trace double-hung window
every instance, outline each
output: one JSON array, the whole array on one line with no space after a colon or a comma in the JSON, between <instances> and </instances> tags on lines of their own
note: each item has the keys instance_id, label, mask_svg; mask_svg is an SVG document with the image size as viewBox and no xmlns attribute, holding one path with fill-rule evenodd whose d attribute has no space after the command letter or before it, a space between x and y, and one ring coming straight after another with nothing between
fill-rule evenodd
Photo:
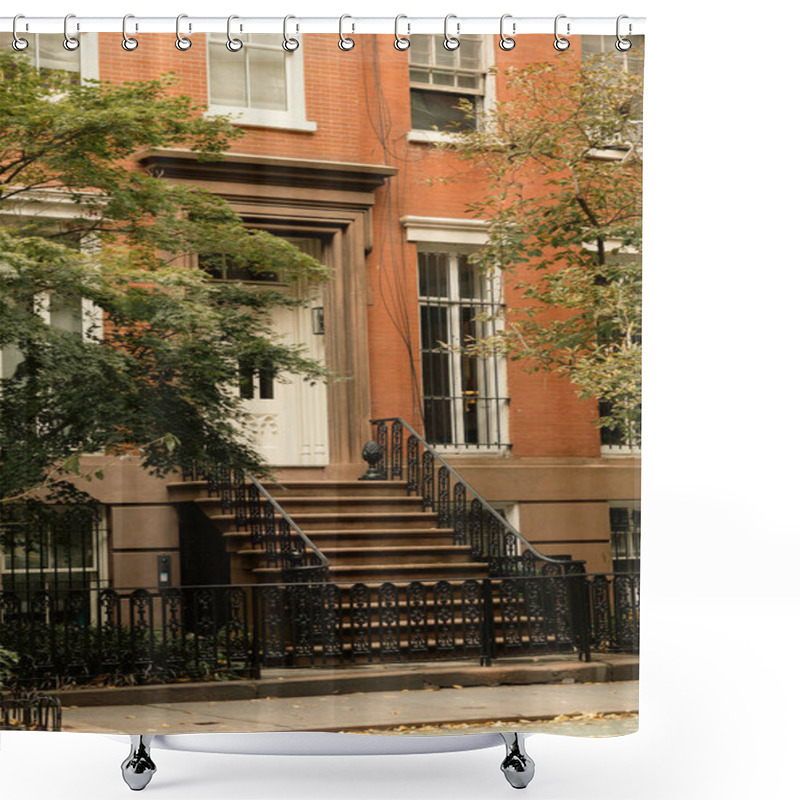
<instances>
[{"instance_id":1,"label":"double-hung window","mask_svg":"<svg viewBox=\"0 0 800 800\"><path fill-rule=\"evenodd\" d=\"M428 247L418 246L419 299L423 408L426 439L433 444L468 450L474 448L496 450L507 446L506 421L508 399L503 394L505 386L504 359L496 353L474 349L477 344L495 335L499 323L498 318L502 309L499 279L482 273L468 258L469 248L444 247L432 244Z\"/></svg>"},{"instance_id":2,"label":"double-hung window","mask_svg":"<svg viewBox=\"0 0 800 800\"><path fill-rule=\"evenodd\" d=\"M441 37L419 34L410 36L409 74L411 110L411 127L415 130L452 132L476 127L477 117L482 108L486 92L487 80L484 49L485 37L478 35L464 35L460 37L460 47L452 52L442 46Z\"/></svg>"},{"instance_id":3,"label":"double-hung window","mask_svg":"<svg viewBox=\"0 0 800 800\"><path fill-rule=\"evenodd\" d=\"M59 34L48 34L21 32L19 34L29 42L28 48L23 53L43 75L56 71L61 71L69 74L76 85L83 79L94 79L98 77L98 63L97 38L96 34L80 34L80 48L72 51L66 50L63 46L64 37ZM11 33L0 31L0 49L7 50L11 48L13 38Z\"/></svg>"},{"instance_id":4,"label":"double-hung window","mask_svg":"<svg viewBox=\"0 0 800 800\"><path fill-rule=\"evenodd\" d=\"M283 36L275 34L241 34L242 48L236 52L231 52L226 48L227 36L219 34L208 34L208 66L209 112L213 114L231 114L236 122L245 125L286 128L310 131L316 130L316 124L305 119L305 97L302 48L290 53L282 48Z\"/></svg>"}]
</instances>

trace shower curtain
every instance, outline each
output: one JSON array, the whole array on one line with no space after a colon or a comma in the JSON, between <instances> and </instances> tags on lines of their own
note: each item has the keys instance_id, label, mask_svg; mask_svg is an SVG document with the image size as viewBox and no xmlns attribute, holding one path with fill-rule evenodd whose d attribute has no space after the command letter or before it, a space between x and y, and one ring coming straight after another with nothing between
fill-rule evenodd
<instances>
[{"instance_id":1,"label":"shower curtain","mask_svg":"<svg viewBox=\"0 0 800 800\"><path fill-rule=\"evenodd\" d=\"M119 33L0 34L3 142L0 146L0 287L2 304L2 573L0 577L1 727L137 734L279 731L369 732L403 736L538 731L576 735L617 735L637 730L640 528L641 190L644 37L509 35L357 34L247 34L231 19L225 33L126 34L122 48Z\"/></svg>"}]
</instances>

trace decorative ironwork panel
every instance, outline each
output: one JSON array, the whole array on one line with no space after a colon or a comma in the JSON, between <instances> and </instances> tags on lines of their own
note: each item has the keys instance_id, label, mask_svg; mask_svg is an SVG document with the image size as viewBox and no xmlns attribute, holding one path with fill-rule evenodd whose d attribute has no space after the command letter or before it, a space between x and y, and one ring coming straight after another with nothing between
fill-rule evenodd
<instances>
[{"instance_id":1,"label":"decorative ironwork panel","mask_svg":"<svg viewBox=\"0 0 800 800\"><path fill-rule=\"evenodd\" d=\"M502 579L499 584L499 594L502 641L506 647L520 647L522 643L522 637L520 627L520 601L517 583L514 579Z\"/></svg>"},{"instance_id":2,"label":"decorative ironwork panel","mask_svg":"<svg viewBox=\"0 0 800 800\"><path fill-rule=\"evenodd\" d=\"M350 622L351 652L353 656L364 655L371 656L372 648L371 614L370 603L370 590L364 583L357 583L350 588Z\"/></svg>"},{"instance_id":3,"label":"decorative ironwork panel","mask_svg":"<svg viewBox=\"0 0 800 800\"><path fill-rule=\"evenodd\" d=\"M294 584L287 588L291 599L290 606L291 612L291 646L293 655L295 659L302 657L312 657L314 653L314 609L310 587L302 584Z\"/></svg>"},{"instance_id":4,"label":"decorative ironwork panel","mask_svg":"<svg viewBox=\"0 0 800 800\"><path fill-rule=\"evenodd\" d=\"M269 659L283 659L287 654L285 631L286 619L285 609L286 589L278 585L259 588L262 657L265 664Z\"/></svg>"},{"instance_id":5,"label":"decorative ironwork panel","mask_svg":"<svg viewBox=\"0 0 800 800\"><path fill-rule=\"evenodd\" d=\"M459 481L453 486L453 492L451 514L451 523L454 530L454 538L453 540L455 545L467 545L467 495L466 488L463 483Z\"/></svg>"},{"instance_id":6,"label":"decorative ironwork panel","mask_svg":"<svg viewBox=\"0 0 800 800\"><path fill-rule=\"evenodd\" d=\"M464 647L467 652L480 649L483 645L483 602L481 586L476 580L467 580L461 585L462 615L462 623Z\"/></svg>"},{"instance_id":7,"label":"decorative ironwork panel","mask_svg":"<svg viewBox=\"0 0 800 800\"><path fill-rule=\"evenodd\" d=\"M419 440L414 436L408 436L406 446L407 478L407 495L414 495L421 494L420 476Z\"/></svg>"},{"instance_id":8,"label":"decorative ironwork panel","mask_svg":"<svg viewBox=\"0 0 800 800\"><path fill-rule=\"evenodd\" d=\"M636 573L617 573L614 577L613 585L614 593L614 621L616 644L620 649L638 651L639 645L639 584L640 576Z\"/></svg>"},{"instance_id":9,"label":"decorative ironwork panel","mask_svg":"<svg viewBox=\"0 0 800 800\"><path fill-rule=\"evenodd\" d=\"M376 427L376 442L381 449L381 460L375 464L376 468L384 476L388 475L386 459L388 450L388 429L385 422L379 422Z\"/></svg>"},{"instance_id":10,"label":"decorative ironwork panel","mask_svg":"<svg viewBox=\"0 0 800 800\"><path fill-rule=\"evenodd\" d=\"M152 665L154 658L153 613L153 598L147 590L137 589L129 597L130 630L134 640L135 658L136 663L142 666Z\"/></svg>"},{"instance_id":11,"label":"decorative ironwork panel","mask_svg":"<svg viewBox=\"0 0 800 800\"><path fill-rule=\"evenodd\" d=\"M379 631L380 656L382 661L387 655L400 653L399 618L399 595L397 587L393 583L386 582L381 585L378 591Z\"/></svg>"},{"instance_id":12,"label":"decorative ironwork panel","mask_svg":"<svg viewBox=\"0 0 800 800\"><path fill-rule=\"evenodd\" d=\"M427 653L429 649L427 589L421 582L413 581L406 587L406 600L408 635L408 645L410 653Z\"/></svg>"},{"instance_id":13,"label":"decorative ironwork panel","mask_svg":"<svg viewBox=\"0 0 800 800\"><path fill-rule=\"evenodd\" d=\"M179 668L185 658L186 634L183 605L183 593L178 587L172 587L164 590L161 594L162 628L163 642L163 658L165 663L172 668Z\"/></svg>"},{"instance_id":14,"label":"decorative ironwork panel","mask_svg":"<svg viewBox=\"0 0 800 800\"><path fill-rule=\"evenodd\" d=\"M342 621L342 604L341 589L334 584L319 584L321 618L320 623L320 635L324 657L341 656L343 652Z\"/></svg>"},{"instance_id":15,"label":"decorative ironwork panel","mask_svg":"<svg viewBox=\"0 0 800 800\"><path fill-rule=\"evenodd\" d=\"M397 420L392 423L391 432L391 468L389 473L387 473L389 481L396 477L402 479L403 475L403 425Z\"/></svg>"},{"instance_id":16,"label":"decorative ironwork panel","mask_svg":"<svg viewBox=\"0 0 800 800\"><path fill-rule=\"evenodd\" d=\"M239 587L230 587L225 590L227 603L226 604L227 609L225 629L226 659L229 667L233 661L245 661L249 656L249 630L247 610L247 596L244 589Z\"/></svg>"},{"instance_id":17,"label":"decorative ironwork panel","mask_svg":"<svg viewBox=\"0 0 800 800\"><path fill-rule=\"evenodd\" d=\"M590 584L591 626L592 632L591 643L593 647L606 649L612 646L610 588L609 580L604 574L591 577Z\"/></svg>"},{"instance_id":18,"label":"decorative ironwork panel","mask_svg":"<svg viewBox=\"0 0 800 800\"><path fill-rule=\"evenodd\" d=\"M434 464L435 460L434 455L431 451L426 449L422 455L422 474L421 478L423 507L426 509L433 509L434 503L434 473L435 469Z\"/></svg>"},{"instance_id":19,"label":"decorative ironwork panel","mask_svg":"<svg viewBox=\"0 0 800 800\"><path fill-rule=\"evenodd\" d=\"M435 643L437 655L450 653L456 647L455 636L454 601L454 592L453 587L448 581L438 581L434 587Z\"/></svg>"}]
</instances>

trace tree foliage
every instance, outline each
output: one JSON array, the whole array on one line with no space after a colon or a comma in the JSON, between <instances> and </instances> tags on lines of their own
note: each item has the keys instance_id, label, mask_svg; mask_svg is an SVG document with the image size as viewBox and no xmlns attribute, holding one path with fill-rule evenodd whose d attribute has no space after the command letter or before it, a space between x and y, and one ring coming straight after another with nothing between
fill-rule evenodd
<instances>
[{"instance_id":1,"label":"tree foliage","mask_svg":"<svg viewBox=\"0 0 800 800\"><path fill-rule=\"evenodd\" d=\"M325 280L326 268L284 240L246 227L224 200L195 186L170 183L137 167L136 157L160 148L183 148L209 160L223 154L240 133L224 118L206 116L177 90L172 78L118 85L94 82L76 86L67 75L37 73L22 56L2 53L0 59L0 343L7 368L0 387L0 497L7 500L29 497L39 489L64 489L68 475L81 472L81 455L93 453L141 457L144 467L160 475L194 462L225 462L264 470L266 466L241 433L245 412L237 391L240 363L280 376L296 373L309 380L324 380L325 371L298 348L282 342L272 328L271 311L300 303L299 294L284 287L213 281L205 270L189 266L186 254L197 254L202 265L225 259L229 265L278 275L282 285ZM70 304L83 306L83 332L48 323L48 311Z\"/></svg>"},{"instance_id":2,"label":"tree foliage","mask_svg":"<svg viewBox=\"0 0 800 800\"><path fill-rule=\"evenodd\" d=\"M512 272L525 303L507 311L504 329L490 339L471 343L472 352L500 351L533 370L567 376L582 397L600 400L599 424L621 442L640 443L641 376L641 227L642 219L641 76L624 70L617 57L594 57L579 64L579 57L565 52L556 63L535 63L503 73L507 97L488 111L477 130L456 135L448 146L488 172L492 190L470 207L473 214L489 222L488 245L474 256L483 269Z\"/></svg>"}]
</instances>

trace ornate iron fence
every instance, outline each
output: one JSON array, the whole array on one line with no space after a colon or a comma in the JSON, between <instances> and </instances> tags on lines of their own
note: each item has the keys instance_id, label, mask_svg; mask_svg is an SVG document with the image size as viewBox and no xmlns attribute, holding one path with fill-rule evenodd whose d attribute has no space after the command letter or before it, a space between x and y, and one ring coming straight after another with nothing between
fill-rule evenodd
<instances>
[{"instance_id":1,"label":"ornate iron fence","mask_svg":"<svg viewBox=\"0 0 800 800\"><path fill-rule=\"evenodd\" d=\"M32 693L5 697L0 697L0 730L15 730L60 732L62 724L62 708L60 700L53 696Z\"/></svg>"},{"instance_id":2,"label":"ornate iron fence","mask_svg":"<svg viewBox=\"0 0 800 800\"><path fill-rule=\"evenodd\" d=\"M237 529L249 532L252 549L264 551L264 566L279 568L285 582L320 582L329 580L329 561L297 525L252 473L244 469L217 466L207 469L196 468L184 472L184 480L207 480L209 496L219 498L223 514L232 514Z\"/></svg>"},{"instance_id":3,"label":"ornate iron fence","mask_svg":"<svg viewBox=\"0 0 800 800\"><path fill-rule=\"evenodd\" d=\"M470 545L473 559L488 562L490 575L496 577L529 576L539 575L553 577L585 573L583 562L552 558L541 553L477 493L455 469L451 466L400 417L371 420L375 433L375 439L382 452L381 460L377 463L375 473L380 479L406 481L408 495L420 496L424 508L435 511L439 528L453 528L453 544Z\"/></svg>"},{"instance_id":4,"label":"ornate iron fence","mask_svg":"<svg viewBox=\"0 0 800 800\"><path fill-rule=\"evenodd\" d=\"M342 584L329 582L135 589L72 590L65 595L0 591L0 643L16 657L10 682L19 687L42 688L108 676L108 682L253 677L269 666L346 666L351 664L471 659L487 664L496 658L557 653L572 654L588 660L590 648L634 650L638 647L638 575L586 576L579 573L481 579Z\"/></svg>"}]
</instances>

